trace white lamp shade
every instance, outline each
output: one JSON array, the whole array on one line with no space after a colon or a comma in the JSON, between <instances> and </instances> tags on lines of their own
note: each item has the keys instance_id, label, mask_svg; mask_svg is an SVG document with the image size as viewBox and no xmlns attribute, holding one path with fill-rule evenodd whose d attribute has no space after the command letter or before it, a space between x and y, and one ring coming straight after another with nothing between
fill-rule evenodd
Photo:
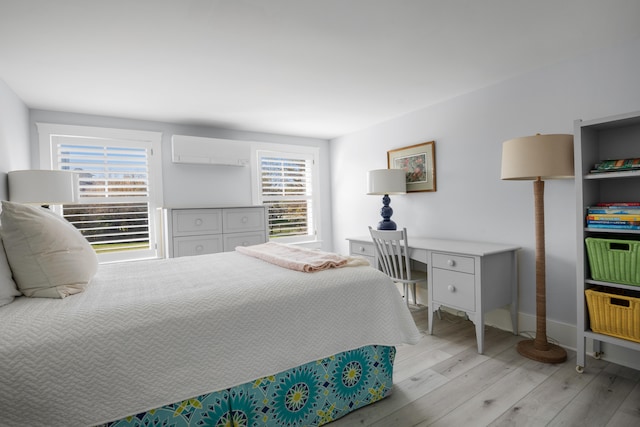
<instances>
[{"instance_id":1,"label":"white lamp shade","mask_svg":"<svg viewBox=\"0 0 640 427\"><path fill-rule=\"evenodd\" d=\"M378 170L373 170L368 172L367 178L369 195L381 195L404 194L406 193L406 178L404 170L400 169L380 169Z\"/></svg>"},{"instance_id":2,"label":"white lamp shade","mask_svg":"<svg viewBox=\"0 0 640 427\"><path fill-rule=\"evenodd\" d=\"M9 196L10 201L22 203L47 204L54 204L73 203L78 202L79 198L78 190L79 178L78 174L70 171L52 170L20 170L8 172Z\"/></svg>"},{"instance_id":3,"label":"white lamp shade","mask_svg":"<svg viewBox=\"0 0 640 427\"><path fill-rule=\"evenodd\" d=\"M547 135L538 135L511 139L503 143L501 180L536 180L538 177L542 179L551 179L572 178L574 174L573 139L573 135L565 134L551 134Z\"/></svg>"}]
</instances>

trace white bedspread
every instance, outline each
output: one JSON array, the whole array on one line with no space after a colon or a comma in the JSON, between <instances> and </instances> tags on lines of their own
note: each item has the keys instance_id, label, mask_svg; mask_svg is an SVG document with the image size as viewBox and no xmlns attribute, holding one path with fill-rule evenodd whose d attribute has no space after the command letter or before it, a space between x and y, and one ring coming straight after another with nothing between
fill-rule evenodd
<instances>
[{"instance_id":1,"label":"white bedspread","mask_svg":"<svg viewBox=\"0 0 640 427\"><path fill-rule=\"evenodd\" d=\"M95 424L243 383L343 351L371 344L394 345L417 342L419 335L408 310L392 282L383 274L370 267L352 267L309 273L292 271L234 252L220 254L99 266L98 274L85 292L61 300L17 298L15 302L0 308L0 425L33 426L70 426Z\"/></svg>"}]
</instances>

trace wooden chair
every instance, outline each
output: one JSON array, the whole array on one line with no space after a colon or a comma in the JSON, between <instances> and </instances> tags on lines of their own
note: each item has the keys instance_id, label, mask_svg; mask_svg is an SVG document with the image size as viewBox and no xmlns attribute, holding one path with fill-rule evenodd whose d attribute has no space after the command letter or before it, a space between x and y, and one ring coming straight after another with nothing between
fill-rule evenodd
<instances>
[{"instance_id":1,"label":"wooden chair","mask_svg":"<svg viewBox=\"0 0 640 427\"><path fill-rule=\"evenodd\" d=\"M410 265L410 259L408 255L408 248L406 228L395 231L385 231L375 230L369 226L370 233L374 243L375 253L376 265L395 282L403 285L404 293L407 305L409 305L409 298L408 289L410 284L412 287L414 305L417 304L416 284L422 282L427 283L426 272L412 272Z\"/></svg>"}]
</instances>

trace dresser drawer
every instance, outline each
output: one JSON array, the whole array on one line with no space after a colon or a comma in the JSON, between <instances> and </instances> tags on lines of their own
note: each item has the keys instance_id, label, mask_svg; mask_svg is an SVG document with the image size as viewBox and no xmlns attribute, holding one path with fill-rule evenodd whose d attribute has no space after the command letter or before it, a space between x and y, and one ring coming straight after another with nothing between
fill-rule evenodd
<instances>
[{"instance_id":1,"label":"dresser drawer","mask_svg":"<svg viewBox=\"0 0 640 427\"><path fill-rule=\"evenodd\" d=\"M350 242L350 255L358 255L362 256L375 258L375 249L373 243L354 242Z\"/></svg>"},{"instance_id":2,"label":"dresser drawer","mask_svg":"<svg viewBox=\"0 0 640 427\"><path fill-rule=\"evenodd\" d=\"M433 267L447 270L456 271L472 274L474 274L474 257L468 257L443 253L432 253L432 263Z\"/></svg>"},{"instance_id":3,"label":"dresser drawer","mask_svg":"<svg viewBox=\"0 0 640 427\"><path fill-rule=\"evenodd\" d=\"M223 251L223 242L222 235L211 235L207 236L195 236L175 237L173 240L173 257L189 256L216 253Z\"/></svg>"},{"instance_id":4,"label":"dresser drawer","mask_svg":"<svg viewBox=\"0 0 640 427\"><path fill-rule=\"evenodd\" d=\"M237 246L249 246L258 244L265 243L265 234L264 230L259 232L239 233L227 234L223 235L224 243L224 251L227 252L234 251Z\"/></svg>"},{"instance_id":5,"label":"dresser drawer","mask_svg":"<svg viewBox=\"0 0 640 427\"><path fill-rule=\"evenodd\" d=\"M433 297L434 301L454 308L458 308L464 311L475 312L475 275L436 268L432 268L432 276Z\"/></svg>"},{"instance_id":6,"label":"dresser drawer","mask_svg":"<svg viewBox=\"0 0 640 427\"><path fill-rule=\"evenodd\" d=\"M222 233L222 211L218 209L183 209L174 211L172 216L173 236L186 236L191 235L214 234Z\"/></svg>"},{"instance_id":7,"label":"dresser drawer","mask_svg":"<svg viewBox=\"0 0 640 427\"><path fill-rule=\"evenodd\" d=\"M223 233L231 233L255 231L265 230L265 208L239 208L237 209L225 209L223 212Z\"/></svg>"}]
</instances>

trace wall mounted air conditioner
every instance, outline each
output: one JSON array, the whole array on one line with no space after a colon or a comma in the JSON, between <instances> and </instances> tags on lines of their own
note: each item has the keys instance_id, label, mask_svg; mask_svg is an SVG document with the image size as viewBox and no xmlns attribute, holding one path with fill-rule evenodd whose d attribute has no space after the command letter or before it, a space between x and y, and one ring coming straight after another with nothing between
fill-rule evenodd
<instances>
[{"instance_id":1,"label":"wall mounted air conditioner","mask_svg":"<svg viewBox=\"0 0 640 427\"><path fill-rule=\"evenodd\" d=\"M245 141L178 135L172 135L172 163L193 164L225 165L230 166L248 166L250 162L250 144Z\"/></svg>"}]
</instances>

